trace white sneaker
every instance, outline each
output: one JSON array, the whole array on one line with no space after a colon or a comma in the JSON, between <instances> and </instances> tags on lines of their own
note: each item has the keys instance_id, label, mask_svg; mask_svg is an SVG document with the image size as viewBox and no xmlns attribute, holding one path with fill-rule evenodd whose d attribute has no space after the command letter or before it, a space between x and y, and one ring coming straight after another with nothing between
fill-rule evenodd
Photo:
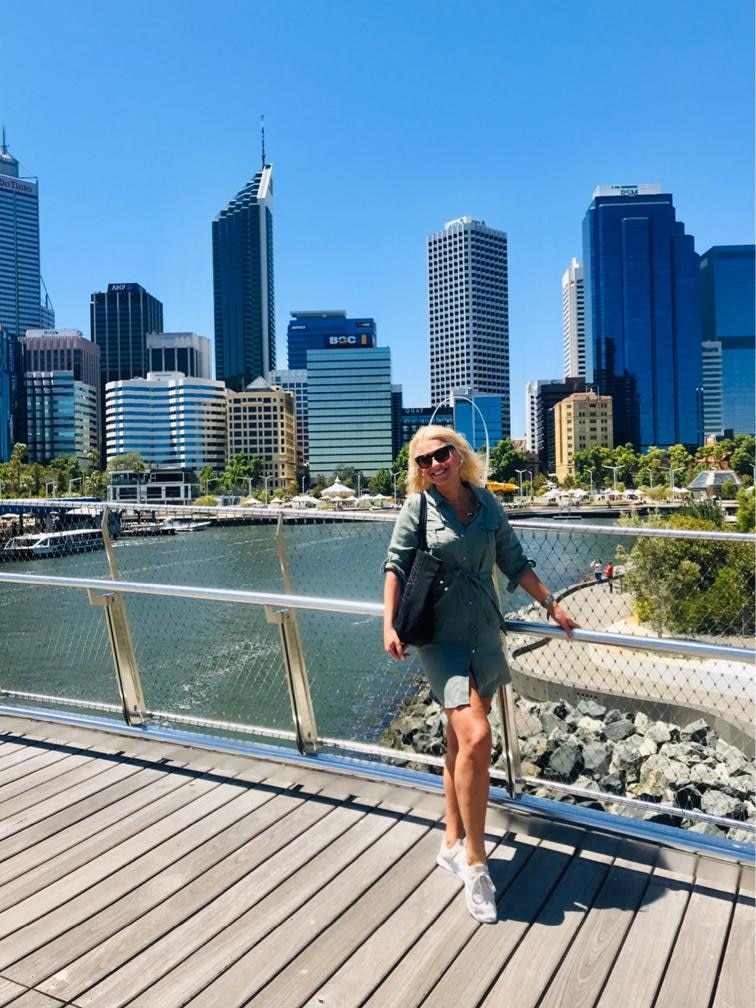
<instances>
[{"instance_id":1,"label":"white sneaker","mask_svg":"<svg viewBox=\"0 0 756 1008\"><path fill-rule=\"evenodd\" d=\"M466 862L466 853L465 849L464 838L456 841L451 847L447 847L443 840L436 861L439 866L463 879Z\"/></svg>"},{"instance_id":2,"label":"white sneaker","mask_svg":"<svg viewBox=\"0 0 756 1008\"><path fill-rule=\"evenodd\" d=\"M465 884L465 897L468 910L475 919L482 923L495 923L497 919L497 912L495 888L490 876L487 865L481 864L465 865L463 877Z\"/></svg>"}]
</instances>

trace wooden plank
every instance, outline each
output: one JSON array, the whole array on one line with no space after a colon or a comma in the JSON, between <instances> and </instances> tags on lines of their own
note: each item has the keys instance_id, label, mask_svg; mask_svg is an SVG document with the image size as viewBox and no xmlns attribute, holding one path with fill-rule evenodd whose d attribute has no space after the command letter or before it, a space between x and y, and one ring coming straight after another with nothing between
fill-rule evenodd
<instances>
[{"instance_id":1,"label":"wooden plank","mask_svg":"<svg viewBox=\"0 0 756 1008\"><path fill-rule=\"evenodd\" d=\"M655 868L640 906L600 998L597 1008L652 1008L681 921L691 892L692 881L689 877L664 869Z\"/></svg>"},{"instance_id":2,"label":"wooden plank","mask_svg":"<svg viewBox=\"0 0 756 1008\"><path fill-rule=\"evenodd\" d=\"M25 992L26 988L12 981L0 977L0 1008L4 1008L10 1002Z\"/></svg>"},{"instance_id":3,"label":"wooden plank","mask_svg":"<svg viewBox=\"0 0 756 1008\"><path fill-rule=\"evenodd\" d=\"M243 875L250 868L244 853L252 847L254 835L279 826L280 843L284 844L318 817L328 815L329 807L307 802L310 819L299 823L295 819L303 800L294 797L259 790L243 792L233 803L239 818L171 865L170 870L138 887L14 965L8 973L66 1000L100 980L197 910L234 881L235 874ZM267 843L262 851L258 843L259 859L268 853Z\"/></svg>"},{"instance_id":4,"label":"wooden plank","mask_svg":"<svg viewBox=\"0 0 756 1008\"><path fill-rule=\"evenodd\" d=\"M19 864L34 862L38 855L44 861L115 824L151 802L162 794L181 786L184 781L163 771L144 769L117 780L89 797L66 807L42 820L16 832L13 836L5 839L0 850L3 878L12 879L19 874Z\"/></svg>"},{"instance_id":5,"label":"wooden plank","mask_svg":"<svg viewBox=\"0 0 756 1008\"><path fill-rule=\"evenodd\" d=\"M627 845L623 844L611 869L568 953L551 982L539 1008L592 1008L599 995L646 890L653 865L623 858Z\"/></svg>"},{"instance_id":6,"label":"wooden plank","mask_svg":"<svg viewBox=\"0 0 756 1008\"><path fill-rule=\"evenodd\" d=\"M448 879L454 890L454 898L437 920L421 935L416 938L411 950L385 977L365 1003L365 1008L405 1008L411 1005L419 1005L470 939L479 926L467 912L460 882L440 869L435 874L439 876L439 887L443 879ZM508 903L513 884L537 850L540 841L525 836L505 837L490 853L489 861L498 901L503 899ZM389 927L389 920L376 934Z\"/></svg>"},{"instance_id":7,"label":"wooden plank","mask_svg":"<svg viewBox=\"0 0 756 1008\"><path fill-rule=\"evenodd\" d=\"M12 742L4 740L0 746L0 770L4 770L18 763L20 763L45 750L45 747L21 740Z\"/></svg>"},{"instance_id":8,"label":"wooden plank","mask_svg":"<svg viewBox=\"0 0 756 1008\"><path fill-rule=\"evenodd\" d=\"M25 993L8 1003L7 1008L64 1008L64 1003L56 999L51 998L37 991L31 990L27 990Z\"/></svg>"},{"instance_id":9,"label":"wooden plank","mask_svg":"<svg viewBox=\"0 0 756 1008\"><path fill-rule=\"evenodd\" d=\"M315 898L325 891L333 896L335 912L351 903L350 891L359 884L361 861L366 855L376 865L383 864L407 844L406 830L393 838L394 831L404 824L395 813L388 814L378 811L362 817L308 863L300 863L298 845L292 845L270 864L275 873L272 886L263 881L268 891L261 900L258 891L266 865L251 875L244 886L236 886L219 901L220 916L212 918L213 905L196 919L208 940L199 942L191 921L181 930L185 942L192 933L193 955L188 959L185 954L173 959L173 970L165 973L149 987L142 981L143 992L133 1003L133 1008L144 1008L158 1004L163 1008L177 1008L199 993L221 973L281 925L288 943L289 921L298 920L298 929L292 936L295 940L301 929L300 908L312 905ZM94 989L76 1000L84 1008L94 1005L105 1008L115 1004L111 999L89 999Z\"/></svg>"},{"instance_id":10,"label":"wooden plank","mask_svg":"<svg viewBox=\"0 0 756 1008\"><path fill-rule=\"evenodd\" d=\"M286 879L300 869L310 870L310 862L355 822L364 816L364 811L353 808L336 809L325 815L311 802L305 802L251 840L230 858L149 913L66 967L63 976L54 976L43 988L71 998L75 989L91 988L77 1002L116 1006L127 1001L145 986L145 978L151 981L185 958L245 911L251 916L250 906L275 890L280 879Z\"/></svg>"},{"instance_id":11,"label":"wooden plank","mask_svg":"<svg viewBox=\"0 0 756 1008\"><path fill-rule=\"evenodd\" d=\"M51 809L57 809L74 800L70 797L78 784L86 792L91 786L94 779L112 769L112 765L101 761L89 759L84 763L35 788L8 800L0 805L0 839L11 835L21 825L44 818Z\"/></svg>"},{"instance_id":12,"label":"wooden plank","mask_svg":"<svg viewBox=\"0 0 756 1008\"><path fill-rule=\"evenodd\" d=\"M545 905L504 967L482 1004L488 1008L505 1003L516 1003L519 1008L534 1008L539 1003L549 979L558 967L568 947L584 922L588 910L607 875L618 846L617 840L606 836L604 853L598 849L580 851L575 856Z\"/></svg>"},{"instance_id":13,"label":"wooden plank","mask_svg":"<svg viewBox=\"0 0 756 1008\"><path fill-rule=\"evenodd\" d=\"M261 998L277 1008L295 1008L315 992L373 932L403 904L434 870L441 832L427 827L408 850L381 875L375 878L363 893L355 893L351 904L334 918L328 913L325 900L321 902L322 909L326 910L328 923L322 917L317 931L310 930L307 941L300 945L299 955L292 957L297 945L289 942L289 928L263 942L253 956L258 965L253 972L253 978L239 976L223 989L233 991L230 1002L224 995L223 1004L242 1005L249 993L256 993L262 989ZM301 917L310 917L318 908L308 907L301 911ZM277 953L278 964L270 960L274 947ZM264 974L261 969L260 956L265 956ZM288 947L280 949L285 937Z\"/></svg>"},{"instance_id":14,"label":"wooden plank","mask_svg":"<svg viewBox=\"0 0 756 1008\"><path fill-rule=\"evenodd\" d=\"M152 875L184 853L182 846L202 837L203 821L233 798L234 786L209 783L201 780L191 782L177 793L184 799L181 806L134 836L69 873L55 884L35 893L14 906L0 910L0 934L8 936L0 939L0 968L7 966L99 910Z\"/></svg>"},{"instance_id":15,"label":"wooden plank","mask_svg":"<svg viewBox=\"0 0 756 1008\"><path fill-rule=\"evenodd\" d=\"M717 984L713 1008L751 1008L756 1002L756 985L754 951L756 935L754 904L754 899L752 895L740 892L736 902L724 957Z\"/></svg>"},{"instance_id":16,"label":"wooden plank","mask_svg":"<svg viewBox=\"0 0 756 1008\"><path fill-rule=\"evenodd\" d=\"M713 890L699 881L695 883L672 953L656 1003L654 1008L677 1008L680 1004L690 1008L709 1008L713 994L731 918L734 908L738 868L731 864L731 876L728 886L719 890Z\"/></svg>"},{"instance_id":17,"label":"wooden plank","mask_svg":"<svg viewBox=\"0 0 756 1008\"><path fill-rule=\"evenodd\" d=\"M34 802L35 796L43 791L43 786L58 781L75 769L81 767L88 767L90 776L93 772L99 772L105 768L95 759L88 755L51 751L34 758L32 766L30 761L11 771L11 775L6 782L0 782L0 816L2 816L6 807L14 810L11 800L20 795L24 797L26 807Z\"/></svg>"}]
</instances>

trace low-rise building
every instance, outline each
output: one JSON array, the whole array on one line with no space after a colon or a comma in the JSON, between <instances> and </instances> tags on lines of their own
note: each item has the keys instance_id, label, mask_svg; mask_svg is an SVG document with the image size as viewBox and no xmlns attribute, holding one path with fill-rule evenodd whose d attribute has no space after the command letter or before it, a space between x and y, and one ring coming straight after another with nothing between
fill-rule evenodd
<instances>
[{"instance_id":1,"label":"low-rise building","mask_svg":"<svg viewBox=\"0 0 756 1008\"><path fill-rule=\"evenodd\" d=\"M612 400L610 396L601 396L592 391L573 393L560 401L553 407L556 456L556 473L560 481L575 474L574 455L578 452L583 451L594 445L610 448L614 447L613 437Z\"/></svg>"}]
</instances>

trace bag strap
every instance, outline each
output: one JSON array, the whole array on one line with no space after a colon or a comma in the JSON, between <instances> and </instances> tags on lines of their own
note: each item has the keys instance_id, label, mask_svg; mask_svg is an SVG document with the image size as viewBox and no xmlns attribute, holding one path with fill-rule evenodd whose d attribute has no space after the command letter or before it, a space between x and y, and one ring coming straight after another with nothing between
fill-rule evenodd
<instances>
[{"instance_id":1,"label":"bag strap","mask_svg":"<svg viewBox=\"0 0 756 1008\"><path fill-rule=\"evenodd\" d=\"M427 551L426 523L427 507L427 501L425 491L421 491L421 495L420 508L418 520L418 548L425 552Z\"/></svg>"}]
</instances>

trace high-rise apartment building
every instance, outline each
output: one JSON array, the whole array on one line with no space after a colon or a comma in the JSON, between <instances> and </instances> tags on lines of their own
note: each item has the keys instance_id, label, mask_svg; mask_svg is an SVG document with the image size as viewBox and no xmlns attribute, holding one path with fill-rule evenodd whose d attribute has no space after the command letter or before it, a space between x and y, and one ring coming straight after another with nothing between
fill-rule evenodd
<instances>
[{"instance_id":1,"label":"high-rise apartment building","mask_svg":"<svg viewBox=\"0 0 756 1008\"><path fill-rule=\"evenodd\" d=\"M193 332L159 333L147 333L146 343L148 371L157 372L178 371L189 377L212 378L212 357L210 340Z\"/></svg>"},{"instance_id":2,"label":"high-rise apartment building","mask_svg":"<svg viewBox=\"0 0 756 1008\"><path fill-rule=\"evenodd\" d=\"M510 437L508 285L507 235L472 217L462 217L445 224L443 231L428 236L428 260L431 399L433 406L443 402L454 387L467 387L479 394L499 395L502 400L502 437Z\"/></svg>"},{"instance_id":3,"label":"high-rise apartment building","mask_svg":"<svg viewBox=\"0 0 756 1008\"><path fill-rule=\"evenodd\" d=\"M26 414L25 441L28 446L28 461L45 464L59 455L75 455L84 467L89 468L92 462L91 453L98 450L100 438L100 415L99 402L100 380L100 349L77 330L29 329L21 342L24 393Z\"/></svg>"},{"instance_id":4,"label":"high-rise apartment building","mask_svg":"<svg viewBox=\"0 0 756 1008\"><path fill-rule=\"evenodd\" d=\"M242 391L258 377L266 377L276 365L273 254L273 197L272 166L264 165L212 222L216 377L233 390Z\"/></svg>"},{"instance_id":5,"label":"high-rise apartment building","mask_svg":"<svg viewBox=\"0 0 756 1008\"><path fill-rule=\"evenodd\" d=\"M574 393L561 400L554 406L555 466L557 477L560 481L575 474L574 455L594 445L602 447L613 448L612 399L608 396L599 396L592 391Z\"/></svg>"},{"instance_id":6,"label":"high-rise apartment building","mask_svg":"<svg viewBox=\"0 0 756 1008\"><path fill-rule=\"evenodd\" d=\"M151 466L171 466L198 471L207 466L219 471L225 467L227 410L225 385L221 382L207 379L188 378L178 373L150 374L145 377L108 383L106 390L107 458L135 451Z\"/></svg>"},{"instance_id":7,"label":"high-rise apartment building","mask_svg":"<svg viewBox=\"0 0 756 1008\"><path fill-rule=\"evenodd\" d=\"M663 194L658 183L597 187L583 224L583 257L586 321L586 376L600 394L613 397L614 444L630 443L638 450L681 443L691 446L701 443L701 387L702 383L699 261L691 235L686 235L683 222L677 221L671 194Z\"/></svg>"},{"instance_id":8,"label":"high-rise apartment building","mask_svg":"<svg viewBox=\"0 0 756 1008\"><path fill-rule=\"evenodd\" d=\"M294 398L296 442L296 465L299 479L308 465L309 451L308 422L308 392L307 373L306 369L281 369L270 371L270 378L271 384L291 393Z\"/></svg>"},{"instance_id":9,"label":"high-rise apartment building","mask_svg":"<svg viewBox=\"0 0 756 1008\"><path fill-rule=\"evenodd\" d=\"M329 477L344 467L353 467L367 476L373 476L380 468L390 468L392 463L392 398L390 348L365 348L360 350L335 348L321 351L308 351L309 449L310 474Z\"/></svg>"},{"instance_id":10,"label":"high-rise apartment building","mask_svg":"<svg viewBox=\"0 0 756 1008\"><path fill-rule=\"evenodd\" d=\"M295 410L294 395L289 391L273 387L259 377L243 392L227 391L227 453L229 460L241 452L248 457L259 456L263 462L263 475L268 491L285 489L293 484L297 477L296 459Z\"/></svg>"},{"instance_id":11,"label":"high-rise apartment building","mask_svg":"<svg viewBox=\"0 0 756 1008\"><path fill-rule=\"evenodd\" d=\"M307 367L307 351L327 349L333 347L353 348L368 347L375 347L377 343L376 322L371 318L347 318L345 310L331 310L327 311L292 311L287 333L288 369L301 369Z\"/></svg>"},{"instance_id":12,"label":"high-rise apartment building","mask_svg":"<svg viewBox=\"0 0 756 1008\"><path fill-rule=\"evenodd\" d=\"M53 310L47 295L42 299L43 284L40 269L38 182L36 178L20 176L18 160L8 151L4 127L0 147L0 462L8 458L14 441L26 441L25 410L21 372L19 340L28 328L53 327L55 323Z\"/></svg>"},{"instance_id":13,"label":"high-rise apartment building","mask_svg":"<svg viewBox=\"0 0 756 1008\"><path fill-rule=\"evenodd\" d=\"M585 320L583 267L574 257L562 277L562 317L563 339L563 377L585 377Z\"/></svg>"},{"instance_id":14,"label":"high-rise apartment building","mask_svg":"<svg viewBox=\"0 0 756 1008\"><path fill-rule=\"evenodd\" d=\"M714 246L701 256L701 301L703 348L703 399L704 431L706 435L720 433L724 430L753 434L756 430L754 373L756 368L756 341L754 320L756 315L755 270L755 245Z\"/></svg>"}]
</instances>

